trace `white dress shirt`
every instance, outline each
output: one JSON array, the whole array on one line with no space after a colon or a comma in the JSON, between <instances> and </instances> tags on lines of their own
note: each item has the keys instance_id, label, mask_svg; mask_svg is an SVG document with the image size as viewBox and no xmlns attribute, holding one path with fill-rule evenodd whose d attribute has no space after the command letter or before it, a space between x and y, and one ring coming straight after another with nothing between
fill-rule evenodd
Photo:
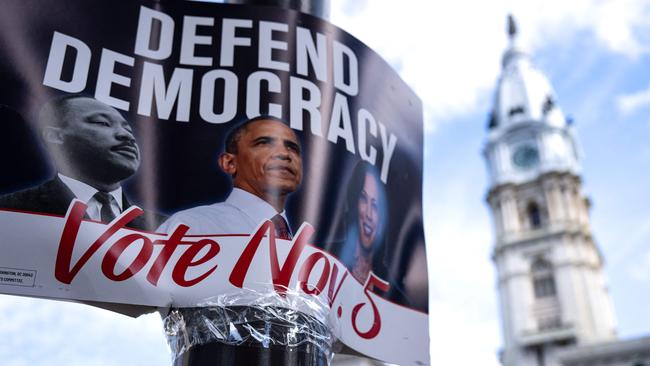
<instances>
[{"instance_id":1,"label":"white dress shirt","mask_svg":"<svg viewBox=\"0 0 650 366\"><path fill-rule=\"evenodd\" d=\"M86 211L87 216L92 220L101 221L101 211L102 205L94 196L98 191L98 190L87 184L64 175L58 172L59 179L72 191L76 198L86 203L88 207ZM115 216L119 216L122 211L122 186L108 193L115 199L111 201L110 208Z\"/></svg>"},{"instance_id":2,"label":"white dress shirt","mask_svg":"<svg viewBox=\"0 0 650 366\"><path fill-rule=\"evenodd\" d=\"M175 213L158 228L157 232L168 232L174 229L178 224L184 224L190 227L189 234L252 234L262 221L267 220L278 214L274 207L257 196L238 188L234 188L226 200L222 202L209 205L195 207ZM279 214L286 220L285 211Z\"/></svg>"}]
</instances>

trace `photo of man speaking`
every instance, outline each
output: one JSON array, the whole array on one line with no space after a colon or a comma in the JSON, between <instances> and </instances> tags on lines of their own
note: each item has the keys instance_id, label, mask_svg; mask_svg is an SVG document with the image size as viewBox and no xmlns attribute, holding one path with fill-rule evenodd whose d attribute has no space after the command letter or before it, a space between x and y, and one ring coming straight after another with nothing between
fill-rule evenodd
<instances>
[{"instance_id":1,"label":"photo of man speaking","mask_svg":"<svg viewBox=\"0 0 650 366\"><path fill-rule=\"evenodd\" d=\"M123 191L122 182L135 174L140 164L140 151L129 122L115 109L91 97L80 95L68 95L51 100L42 107L39 114L40 134L43 141L57 170L56 175L49 180L35 187L0 197L0 208L58 215L65 215L72 200L76 198L87 203L86 218L108 223L131 205ZM145 214L134 219L126 226L138 229L154 229L161 220L160 216L146 211Z\"/></svg>"},{"instance_id":2,"label":"photo of man speaking","mask_svg":"<svg viewBox=\"0 0 650 366\"><path fill-rule=\"evenodd\" d=\"M288 196L297 190L302 180L302 167L301 146L295 133L282 120L269 116L260 116L236 125L226 136L225 150L218 158L218 166L232 178L233 190L224 202L192 208L176 213L159 228L159 232L167 232L179 224L185 224L190 227L189 234L251 234L263 220L270 220L275 224L277 236L282 239L290 239L292 235L284 209Z\"/></svg>"}]
</instances>

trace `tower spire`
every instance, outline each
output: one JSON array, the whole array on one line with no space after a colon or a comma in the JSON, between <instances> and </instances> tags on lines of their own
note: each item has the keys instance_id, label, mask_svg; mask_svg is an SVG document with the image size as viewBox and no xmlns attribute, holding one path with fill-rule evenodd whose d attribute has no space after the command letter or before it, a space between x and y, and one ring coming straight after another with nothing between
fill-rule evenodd
<instances>
[{"instance_id":1,"label":"tower spire","mask_svg":"<svg viewBox=\"0 0 650 366\"><path fill-rule=\"evenodd\" d=\"M566 121L562 112L556 102L555 92L546 76L536 68L529 55L523 51L521 31L513 15L508 13L506 20L506 31L510 42L502 56L502 73L498 81L493 110L490 114L488 126L492 132L505 133L511 126L532 123L542 124L562 128L566 127ZM571 158L567 160L563 158L561 162L569 162L569 166L577 168L577 161Z\"/></svg>"},{"instance_id":2,"label":"tower spire","mask_svg":"<svg viewBox=\"0 0 650 366\"><path fill-rule=\"evenodd\" d=\"M512 42L517 34L517 25L515 20L512 14L508 14L507 21L508 22L507 27L507 32L509 37L511 41Z\"/></svg>"},{"instance_id":3,"label":"tower spire","mask_svg":"<svg viewBox=\"0 0 650 366\"><path fill-rule=\"evenodd\" d=\"M602 259L590 228L587 198L581 193L580 165L576 138L571 127L566 124L562 111L556 104L554 91L547 77L535 67L530 57L521 50L519 30L512 15L508 15L506 28L510 43L503 57L503 70L498 80L484 153L490 177L487 199L493 218L495 238L493 257L498 275L497 281L501 308L504 343L502 362L504 366L569 365L559 361L561 351L575 349L570 345L613 340L615 336L615 320L604 279Z\"/></svg>"},{"instance_id":4,"label":"tower spire","mask_svg":"<svg viewBox=\"0 0 650 366\"><path fill-rule=\"evenodd\" d=\"M517 23L513 15L508 13L507 18L507 25L506 29L509 40L509 45L503 55L502 60L502 67L504 67L514 59L522 56L526 57L526 55L520 48L518 42L519 31Z\"/></svg>"}]
</instances>

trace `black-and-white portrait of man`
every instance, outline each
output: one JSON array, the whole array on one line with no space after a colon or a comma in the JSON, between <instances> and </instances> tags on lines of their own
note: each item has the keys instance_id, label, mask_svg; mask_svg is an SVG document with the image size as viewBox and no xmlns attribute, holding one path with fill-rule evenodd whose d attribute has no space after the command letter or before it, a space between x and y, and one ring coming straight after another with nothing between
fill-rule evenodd
<instances>
[{"instance_id":1,"label":"black-and-white portrait of man","mask_svg":"<svg viewBox=\"0 0 650 366\"><path fill-rule=\"evenodd\" d=\"M61 215L65 214L71 201L76 198L88 204L86 215L88 219L105 222L109 222L131 205L122 188L122 182L135 174L140 164L140 151L131 126L127 120L115 109L93 98L80 95L68 95L50 101L42 107L39 115L40 135L58 172L51 179L35 187L0 197L0 207L23 211ZM133 220L128 226L133 228L144 229L155 228L159 219L157 215L148 213Z\"/></svg>"}]
</instances>

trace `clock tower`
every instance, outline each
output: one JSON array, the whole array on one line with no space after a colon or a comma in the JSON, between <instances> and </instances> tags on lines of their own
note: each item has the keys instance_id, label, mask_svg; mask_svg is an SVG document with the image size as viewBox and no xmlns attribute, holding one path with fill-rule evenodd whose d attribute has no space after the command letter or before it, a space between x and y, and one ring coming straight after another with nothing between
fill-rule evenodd
<instances>
[{"instance_id":1,"label":"clock tower","mask_svg":"<svg viewBox=\"0 0 650 366\"><path fill-rule=\"evenodd\" d=\"M567 348L616 339L615 320L603 271L603 259L592 235L589 219L589 202L581 190L580 152L572 122L566 118L558 105L556 95L544 74L533 65L529 56L519 48L516 25L510 16L508 22L509 46L502 58L502 73L498 81L488 125L488 134L483 151L489 175L487 200L493 218L495 238L493 257L496 268L504 344L500 359L505 366L559 366L558 354Z\"/></svg>"}]
</instances>

